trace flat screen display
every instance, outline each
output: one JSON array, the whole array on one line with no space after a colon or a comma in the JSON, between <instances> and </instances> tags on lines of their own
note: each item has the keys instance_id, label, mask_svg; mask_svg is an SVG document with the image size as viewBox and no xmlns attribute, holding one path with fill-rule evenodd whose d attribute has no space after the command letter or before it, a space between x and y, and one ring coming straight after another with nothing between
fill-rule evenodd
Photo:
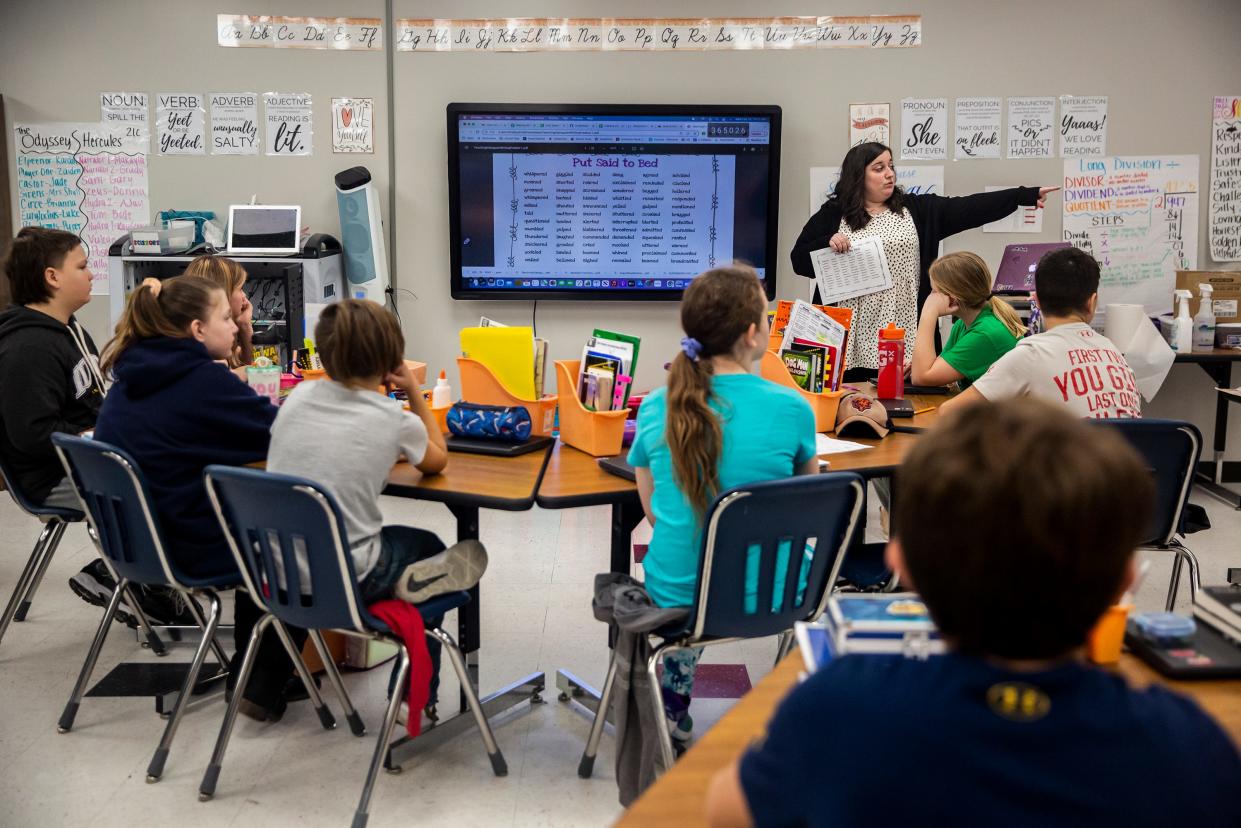
<instances>
[{"instance_id":1,"label":"flat screen display","mask_svg":"<svg viewBox=\"0 0 1241 828\"><path fill-rule=\"evenodd\" d=\"M456 104L447 106L448 125L452 296L459 299L530 299L559 298L676 300L696 274L740 260L753 266L764 280L768 297L774 296L779 168L780 110L777 106Z\"/></svg>"},{"instance_id":2,"label":"flat screen display","mask_svg":"<svg viewBox=\"0 0 1241 828\"><path fill-rule=\"evenodd\" d=\"M264 205L238 206L230 206L230 219L227 249L232 252L271 253L296 253L298 249L298 240L300 220L300 208L296 206L276 206Z\"/></svg>"}]
</instances>

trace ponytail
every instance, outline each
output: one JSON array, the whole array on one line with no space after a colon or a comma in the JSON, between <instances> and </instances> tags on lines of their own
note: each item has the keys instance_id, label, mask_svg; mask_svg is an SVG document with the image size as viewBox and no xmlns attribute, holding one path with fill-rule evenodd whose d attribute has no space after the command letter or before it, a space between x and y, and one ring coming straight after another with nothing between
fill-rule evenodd
<instances>
[{"instance_id":1,"label":"ponytail","mask_svg":"<svg viewBox=\"0 0 1241 828\"><path fill-rule=\"evenodd\" d=\"M129 296L125 309L116 327L115 335L105 348L101 360L101 369L105 374L109 373L126 350L139 341L155 337L188 338L191 323L196 320L205 320L223 289L205 278L185 275L162 281L152 278L145 279Z\"/></svg>"},{"instance_id":2,"label":"ponytail","mask_svg":"<svg viewBox=\"0 0 1241 828\"><path fill-rule=\"evenodd\" d=\"M712 393L713 368L711 362L701 359L693 360L684 351L675 357L669 369L666 430L665 437L670 449L675 480L696 513L703 514L719 490L718 463L722 451L723 433L718 417L709 404Z\"/></svg>"},{"instance_id":3,"label":"ponytail","mask_svg":"<svg viewBox=\"0 0 1241 828\"><path fill-rule=\"evenodd\" d=\"M1008 330L1016 339L1021 339L1026 334L1027 328L1022 324L1019 316L1013 306L999 297L993 295L989 300L993 314Z\"/></svg>"},{"instance_id":4,"label":"ponytail","mask_svg":"<svg viewBox=\"0 0 1241 828\"><path fill-rule=\"evenodd\" d=\"M1024 336L1026 330L1012 306L992 293L993 278L986 264L981 257L972 252L962 251L944 255L933 262L928 272L936 290L955 298L962 307L979 308L989 303L993 313L1016 339Z\"/></svg>"},{"instance_id":5,"label":"ponytail","mask_svg":"<svg viewBox=\"0 0 1241 828\"><path fill-rule=\"evenodd\" d=\"M718 468L723 446L723 434L719 415L711 406L714 369L710 357L730 354L750 325L759 325L766 310L766 297L755 271L748 266L734 265L708 271L695 278L684 293L681 305L681 324L687 336L669 368L665 437L671 456L675 481L696 513L703 516L720 488Z\"/></svg>"}]
</instances>

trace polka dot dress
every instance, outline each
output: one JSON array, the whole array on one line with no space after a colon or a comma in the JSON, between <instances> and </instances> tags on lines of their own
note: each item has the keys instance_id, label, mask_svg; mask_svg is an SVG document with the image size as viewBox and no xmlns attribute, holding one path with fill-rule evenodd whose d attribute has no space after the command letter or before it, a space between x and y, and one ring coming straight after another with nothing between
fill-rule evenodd
<instances>
[{"instance_id":1,"label":"polka dot dress","mask_svg":"<svg viewBox=\"0 0 1241 828\"><path fill-rule=\"evenodd\" d=\"M902 209L899 214L888 211L873 217L861 231L853 231L842 218L839 229L852 243L869 238L879 238L882 242L894 285L887 290L838 302L839 306L854 309L854 315L849 341L846 368L878 369L877 333L891 322L905 330L906 361L911 358L917 327L917 295L919 276L919 242L916 227L907 209Z\"/></svg>"}]
</instances>

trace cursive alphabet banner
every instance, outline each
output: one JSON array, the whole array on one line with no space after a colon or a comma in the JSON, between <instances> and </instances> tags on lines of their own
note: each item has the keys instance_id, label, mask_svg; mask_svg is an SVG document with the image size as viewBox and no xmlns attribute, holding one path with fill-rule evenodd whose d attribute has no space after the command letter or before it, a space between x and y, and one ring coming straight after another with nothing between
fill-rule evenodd
<instances>
[{"instance_id":1,"label":"cursive alphabet banner","mask_svg":"<svg viewBox=\"0 0 1241 828\"><path fill-rule=\"evenodd\" d=\"M355 18L341 17L331 18L225 14L217 14L217 45L224 47L282 48L383 51L383 36L381 20L377 18Z\"/></svg>"},{"instance_id":2,"label":"cursive alphabet banner","mask_svg":"<svg viewBox=\"0 0 1241 828\"><path fill-rule=\"evenodd\" d=\"M922 45L922 18L918 15L895 16L739 18L657 18L645 19L586 18L406 19L397 21L396 47L399 51L426 52L645 51L760 50L847 48L910 48Z\"/></svg>"}]
</instances>

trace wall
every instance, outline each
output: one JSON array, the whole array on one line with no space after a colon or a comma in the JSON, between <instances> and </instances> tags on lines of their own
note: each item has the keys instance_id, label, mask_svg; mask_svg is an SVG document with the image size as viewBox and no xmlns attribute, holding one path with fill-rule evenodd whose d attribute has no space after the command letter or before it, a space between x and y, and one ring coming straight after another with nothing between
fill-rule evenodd
<instances>
[{"instance_id":1,"label":"wall","mask_svg":"<svg viewBox=\"0 0 1241 828\"><path fill-rule=\"evenodd\" d=\"M531 320L531 302L454 302L449 298L445 106L454 101L648 102L774 103L784 107L778 288L781 297L810 297L811 283L791 273L786 254L807 216L808 167L837 164L847 148L846 115L850 102L888 101L898 122L900 98L1082 94L1109 95L1108 154L1198 153L1201 191L1208 187L1211 95L1236 93L1241 64L1234 37L1241 28L1241 5L1232 0L1203 0L1135 6L1125 0L1000 4L975 0L835 0L826 6L773 8L734 0L685 0L674 7L650 0L606 4L597 0L547 0L535 7L485 0L395 0L396 17L609 16L749 16L760 13L921 13L927 45L911 50L678 53L395 54L397 216L394 225L399 303L411 354L436 367L450 365L457 348L456 331L484 314L515 324ZM206 206L219 210L257 190L265 199L301 202L314 229L339 232L330 182L333 173L356 162L369 165L385 195L388 182L383 55L216 47L213 16L219 11L276 14L383 16L380 0L344 4L336 0L273 0L216 8L145 0L120 4L23 0L6 8L0 28L0 87L9 109L7 121L96 119L99 91L309 91L316 96L316 153L310 159L150 158L152 207ZM638 386L656 386L680 336L675 304L541 302L537 312L539 334L551 340L553 358L575 358L589 329L601 322L644 337ZM944 162L947 193L966 194L990 185L1057 184L1062 160ZM331 156L327 126L331 96L370 95L378 99L375 156ZM1207 376L1194 366L1177 366L1151 412L1210 424L1212 402ZM969 231L947 241L946 250L975 249L994 265L1012 236ZM1060 203L1053 196L1042 236L1051 241L1060 234ZM83 316L98 336L106 327L101 303ZM164 39L149 49L127 46L135 35L160 33ZM1208 261L1204 220L1200 227L1199 266L1225 269Z\"/></svg>"}]
</instances>

